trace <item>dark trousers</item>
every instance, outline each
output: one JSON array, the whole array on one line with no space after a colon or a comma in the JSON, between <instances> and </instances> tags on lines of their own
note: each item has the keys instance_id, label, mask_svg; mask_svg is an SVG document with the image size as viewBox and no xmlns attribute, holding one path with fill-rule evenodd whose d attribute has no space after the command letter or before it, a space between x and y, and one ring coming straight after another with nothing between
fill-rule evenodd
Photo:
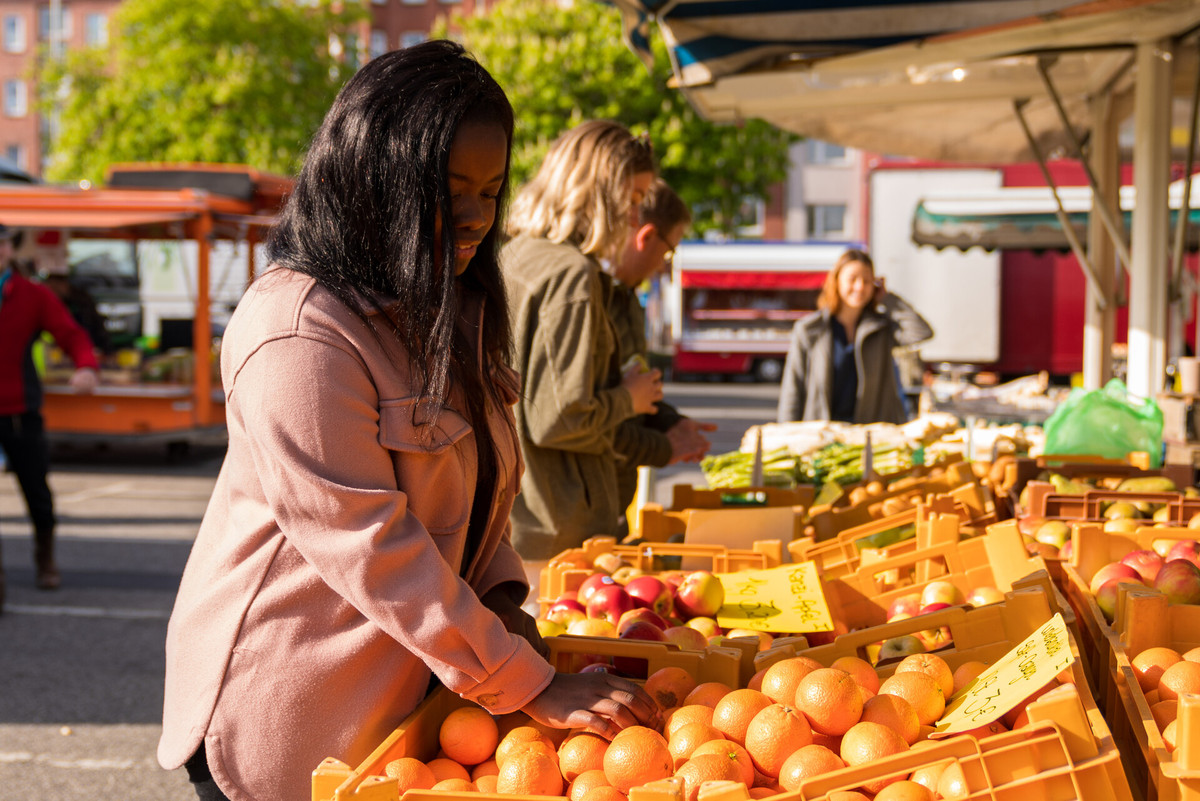
<instances>
[{"instance_id":1,"label":"dark trousers","mask_svg":"<svg viewBox=\"0 0 1200 801\"><path fill-rule=\"evenodd\" d=\"M185 764L185 768L195 791L200 801L228 801L213 779L206 760L206 751L202 742L199 749Z\"/></svg>"},{"instance_id":2,"label":"dark trousers","mask_svg":"<svg viewBox=\"0 0 1200 801\"><path fill-rule=\"evenodd\" d=\"M52 538L56 522L51 492L47 480L49 465L49 447L42 416L39 412L26 412L19 415L0 415L0 445L3 449L8 463L8 470L15 475L23 495L38 540Z\"/></svg>"}]
</instances>

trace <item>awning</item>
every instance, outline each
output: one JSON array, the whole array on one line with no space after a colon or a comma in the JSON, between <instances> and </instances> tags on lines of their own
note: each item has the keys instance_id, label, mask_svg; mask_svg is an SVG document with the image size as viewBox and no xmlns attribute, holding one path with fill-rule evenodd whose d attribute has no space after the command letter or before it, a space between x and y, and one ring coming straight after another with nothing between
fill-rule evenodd
<instances>
[{"instance_id":1,"label":"awning","mask_svg":"<svg viewBox=\"0 0 1200 801\"><path fill-rule=\"evenodd\" d=\"M1070 245L1058 219L1054 194L1046 187L1006 187L974 192L928 195L917 203L912 222L912 242L939 248L952 247L964 251L976 246L988 250L1069 250ZM1087 187L1059 187L1058 193L1072 225L1081 240L1085 239L1092 202L1092 190ZM1190 250L1200 249L1200 177L1194 177L1190 197L1191 206L1187 223L1187 244ZM1127 185L1119 192L1126 230L1131 226L1136 193L1133 187ZM1171 230L1174 230L1182 199L1183 182L1174 182L1169 192Z\"/></svg>"},{"instance_id":2,"label":"awning","mask_svg":"<svg viewBox=\"0 0 1200 801\"><path fill-rule=\"evenodd\" d=\"M703 117L719 123L759 118L798 134L872 152L956 162L1015 162L1036 160L1013 112L1013 102L1028 101L1023 111L1042 153L1070 152L1070 141L1039 73L1045 67L1079 136L1093 125L1090 98L1109 92L1119 96L1133 87L1129 56L1137 43L1184 35L1200 26L1200 4L1192 0L1032 0L1000 0L924 2L829 2L821 0L675 0L610 0L623 11L626 27L635 45L653 19L658 22L672 58L676 82ZM1193 47L1173 53L1178 97L1188 97L1199 63Z\"/></svg>"},{"instance_id":3,"label":"awning","mask_svg":"<svg viewBox=\"0 0 1200 801\"><path fill-rule=\"evenodd\" d=\"M680 287L687 289L737 289L818 290L823 286L827 272L784 272L688 271L679 275Z\"/></svg>"},{"instance_id":4,"label":"awning","mask_svg":"<svg viewBox=\"0 0 1200 801\"><path fill-rule=\"evenodd\" d=\"M56 228L76 230L106 230L151 225L159 225L195 219L197 215L192 213L88 209L0 209L0 223L10 226L26 228Z\"/></svg>"}]
</instances>

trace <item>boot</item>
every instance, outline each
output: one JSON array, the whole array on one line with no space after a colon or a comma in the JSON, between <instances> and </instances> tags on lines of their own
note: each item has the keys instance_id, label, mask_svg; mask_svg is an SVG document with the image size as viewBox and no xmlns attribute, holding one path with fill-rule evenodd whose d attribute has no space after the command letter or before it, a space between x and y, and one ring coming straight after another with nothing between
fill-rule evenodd
<instances>
[{"instance_id":1,"label":"boot","mask_svg":"<svg viewBox=\"0 0 1200 801\"><path fill-rule=\"evenodd\" d=\"M54 530L35 532L36 587L43 590L54 590L59 588L61 581L60 574L54 558Z\"/></svg>"}]
</instances>

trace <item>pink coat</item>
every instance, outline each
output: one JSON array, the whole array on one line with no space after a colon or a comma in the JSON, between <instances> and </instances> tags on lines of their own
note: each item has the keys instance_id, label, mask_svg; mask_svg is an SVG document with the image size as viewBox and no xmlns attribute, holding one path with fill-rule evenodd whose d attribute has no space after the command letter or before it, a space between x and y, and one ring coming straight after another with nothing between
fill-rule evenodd
<instances>
[{"instance_id":1,"label":"pink coat","mask_svg":"<svg viewBox=\"0 0 1200 801\"><path fill-rule=\"evenodd\" d=\"M357 765L424 697L431 669L448 688L498 714L521 708L550 683L554 670L524 639L509 633L478 597L505 581L526 584L521 561L509 543L508 517L522 469L510 408L492 411L500 473L486 533L463 581L459 576L476 473L476 447L470 424L448 405L436 426L413 427L413 391L400 347L377 340L358 317L306 275L275 269L254 284L240 303L223 340L221 366L227 397L229 448L182 579L167 635L164 722L157 758L166 769L179 768L204 741L215 781L232 801L297 801L310 797L311 772L327 756Z\"/></svg>"}]
</instances>

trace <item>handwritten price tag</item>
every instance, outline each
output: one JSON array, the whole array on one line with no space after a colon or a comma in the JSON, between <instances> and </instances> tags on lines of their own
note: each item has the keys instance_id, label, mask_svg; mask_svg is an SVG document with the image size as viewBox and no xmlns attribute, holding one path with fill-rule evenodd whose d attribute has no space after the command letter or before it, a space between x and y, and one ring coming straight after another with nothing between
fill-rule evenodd
<instances>
[{"instance_id":1,"label":"handwritten price tag","mask_svg":"<svg viewBox=\"0 0 1200 801\"><path fill-rule=\"evenodd\" d=\"M953 698L943 717L936 725L931 738L945 737L977 728L993 722L1051 681L1074 661L1065 624L1060 613L1056 615L985 671L964 691Z\"/></svg>"},{"instance_id":2,"label":"handwritten price tag","mask_svg":"<svg viewBox=\"0 0 1200 801\"><path fill-rule=\"evenodd\" d=\"M760 570L717 574L725 590L725 603L717 615L717 621L723 628L745 628L770 632L797 633L831 631L833 624L814 563L809 561Z\"/></svg>"}]
</instances>

